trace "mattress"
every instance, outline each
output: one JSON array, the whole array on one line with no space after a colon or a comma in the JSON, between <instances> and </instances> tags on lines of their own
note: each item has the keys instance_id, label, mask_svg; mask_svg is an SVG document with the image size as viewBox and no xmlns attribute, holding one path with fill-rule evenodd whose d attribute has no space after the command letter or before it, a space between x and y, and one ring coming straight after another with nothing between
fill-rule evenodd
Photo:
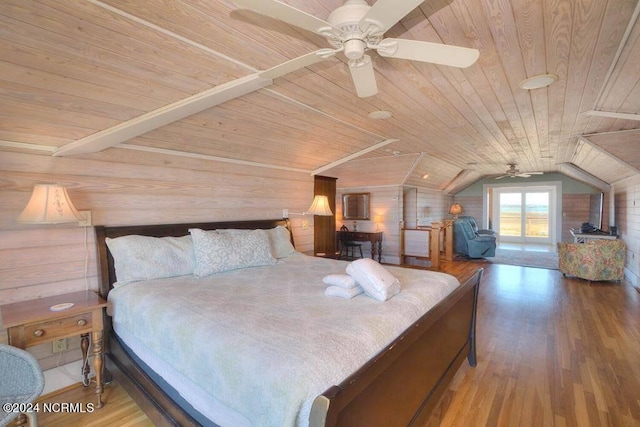
<instances>
[{"instance_id":1,"label":"mattress","mask_svg":"<svg viewBox=\"0 0 640 427\"><path fill-rule=\"evenodd\" d=\"M363 294L349 300L325 296L322 279L326 274L344 273L347 262L295 254L271 266L249 268L198 278L191 276L135 282L113 289L109 295L115 333L143 360L179 392L193 407L218 425L306 426L314 398L333 385L338 384L384 348L415 321L459 286L459 282L452 276L443 273L394 267L387 267L401 282L401 292L386 302L377 301Z\"/></svg>"}]
</instances>

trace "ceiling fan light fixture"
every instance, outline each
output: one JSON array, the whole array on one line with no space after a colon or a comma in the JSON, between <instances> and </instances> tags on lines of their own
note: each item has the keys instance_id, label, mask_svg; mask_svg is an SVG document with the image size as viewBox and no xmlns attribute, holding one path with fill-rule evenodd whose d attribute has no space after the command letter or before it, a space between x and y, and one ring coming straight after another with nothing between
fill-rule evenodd
<instances>
[{"instance_id":1,"label":"ceiling fan light fixture","mask_svg":"<svg viewBox=\"0 0 640 427\"><path fill-rule=\"evenodd\" d=\"M357 39L352 39L344 42L344 53L346 57L352 60L356 60L363 57L366 46L363 40Z\"/></svg>"},{"instance_id":2,"label":"ceiling fan light fixture","mask_svg":"<svg viewBox=\"0 0 640 427\"><path fill-rule=\"evenodd\" d=\"M385 110L377 110L369 113L368 116L369 118L378 120L387 119L391 118L393 115L391 111Z\"/></svg>"},{"instance_id":3,"label":"ceiling fan light fixture","mask_svg":"<svg viewBox=\"0 0 640 427\"><path fill-rule=\"evenodd\" d=\"M519 83L519 85L522 89L529 90L542 88L547 87L553 83L558 80L558 76L551 74L540 74L542 75L533 76L524 80Z\"/></svg>"}]
</instances>

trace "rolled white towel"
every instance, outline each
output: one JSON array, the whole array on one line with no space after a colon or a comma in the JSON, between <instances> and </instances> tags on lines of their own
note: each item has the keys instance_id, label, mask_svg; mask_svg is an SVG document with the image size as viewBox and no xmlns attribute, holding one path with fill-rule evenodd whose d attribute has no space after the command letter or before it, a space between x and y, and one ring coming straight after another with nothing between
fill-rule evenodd
<instances>
[{"instance_id":1,"label":"rolled white towel","mask_svg":"<svg viewBox=\"0 0 640 427\"><path fill-rule=\"evenodd\" d=\"M330 286L337 286L341 288L347 289L351 289L358 286L356 282L350 275L346 274L331 274L324 277L323 280L324 283Z\"/></svg>"},{"instance_id":2,"label":"rolled white towel","mask_svg":"<svg viewBox=\"0 0 640 427\"><path fill-rule=\"evenodd\" d=\"M355 261L349 264L346 269L347 273L354 278L357 283L361 286L366 294L379 301L385 301L400 292L400 281L379 263L369 258L364 258Z\"/></svg>"},{"instance_id":3,"label":"rolled white towel","mask_svg":"<svg viewBox=\"0 0 640 427\"><path fill-rule=\"evenodd\" d=\"M325 290L325 296L331 296L340 297L346 299L350 299L362 293L363 293L363 289L357 285L349 289L338 286L328 286Z\"/></svg>"}]
</instances>

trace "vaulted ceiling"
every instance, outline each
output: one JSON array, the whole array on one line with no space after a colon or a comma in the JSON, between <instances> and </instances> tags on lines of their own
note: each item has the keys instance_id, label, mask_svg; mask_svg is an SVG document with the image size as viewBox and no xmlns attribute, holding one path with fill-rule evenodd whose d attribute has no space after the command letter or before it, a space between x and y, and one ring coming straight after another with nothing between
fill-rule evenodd
<instances>
[{"instance_id":1,"label":"vaulted ceiling","mask_svg":"<svg viewBox=\"0 0 640 427\"><path fill-rule=\"evenodd\" d=\"M258 73L329 45L324 37L238 7L226 0L2 0L0 11L0 149L35 151L58 156L76 156L117 146L132 149L132 156L156 151L336 176L341 186L416 185L453 192L484 176L503 173L512 162L522 171L567 172L612 183L640 172L640 3L634 0L427 0L387 31L385 36L456 45L480 50L478 62L464 69L372 55L379 93L367 98L357 98L344 56L337 56L273 79ZM288 0L284 2L324 20L343 0ZM548 72L559 77L549 88L523 90L518 84L526 78ZM392 112L392 118L377 120L367 116L378 109Z\"/></svg>"}]
</instances>

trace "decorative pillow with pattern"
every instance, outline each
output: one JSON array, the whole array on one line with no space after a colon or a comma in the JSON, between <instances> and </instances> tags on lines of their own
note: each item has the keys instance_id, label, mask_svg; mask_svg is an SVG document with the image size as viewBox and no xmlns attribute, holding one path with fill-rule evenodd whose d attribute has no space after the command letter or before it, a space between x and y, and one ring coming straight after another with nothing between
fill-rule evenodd
<instances>
[{"instance_id":1,"label":"decorative pillow with pattern","mask_svg":"<svg viewBox=\"0 0 640 427\"><path fill-rule=\"evenodd\" d=\"M199 229L189 229L193 241L195 260L194 276L203 277L217 273L249 267L269 265L277 263L271 252L269 238L265 230L252 230L241 233L220 233L214 230L206 231Z\"/></svg>"},{"instance_id":2,"label":"decorative pillow with pattern","mask_svg":"<svg viewBox=\"0 0 640 427\"><path fill-rule=\"evenodd\" d=\"M194 268L194 263L192 237L188 235L180 237L165 237L161 238L137 235L130 235L114 238L106 238L106 243L114 260L117 282L115 286L137 281L180 276L193 274Z\"/></svg>"},{"instance_id":3,"label":"decorative pillow with pattern","mask_svg":"<svg viewBox=\"0 0 640 427\"><path fill-rule=\"evenodd\" d=\"M289 230L285 227L281 226L277 226L266 230L271 246L271 251L273 256L278 259L285 258L298 252L297 251L291 242L291 236ZM256 230L246 229L217 229L216 231L221 234L231 234L240 235L250 233Z\"/></svg>"}]
</instances>

